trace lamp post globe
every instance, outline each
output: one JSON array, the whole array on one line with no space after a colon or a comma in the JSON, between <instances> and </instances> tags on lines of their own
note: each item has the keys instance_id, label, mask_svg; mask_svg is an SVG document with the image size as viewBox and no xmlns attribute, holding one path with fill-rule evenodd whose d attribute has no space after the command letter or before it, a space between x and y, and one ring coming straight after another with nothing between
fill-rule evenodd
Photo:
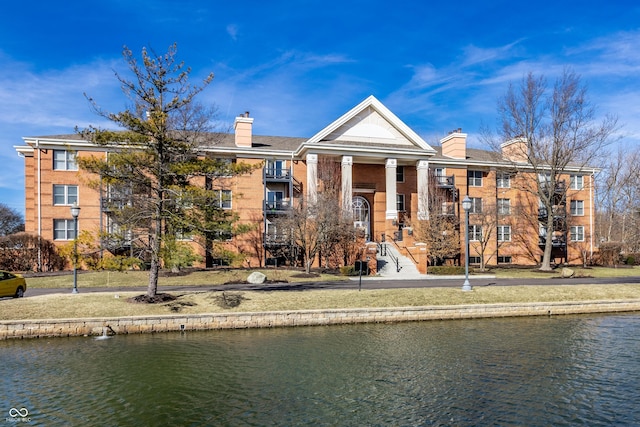
<instances>
[{"instance_id":1,"label":"lamp post globe","mask_svg":"<svg viewBox=\"0 0 640 427\"><path fill-rule=\"evenodd\" d=\"M469 213L472 206L472 202L468 195L465 196L462 202L462 207L465 213L465 280L462 287L462 291L471 291L472 287L469 281Z\"/></svg>"},{"instance_id":2,"label":"lamp post globe","mask_svg":"<svg viewBox=\"0 0 640 427\"><path fill-rule=\"evenodd\" d=\"M78 293L77 282L77 263L78 253L77 249L78 229L78 217L80 213L80 208L76 201L70 208L71 214L74 220L74 237L73 260L73 288L72 293L76 294Z\"/></svg>"}]
</instances>

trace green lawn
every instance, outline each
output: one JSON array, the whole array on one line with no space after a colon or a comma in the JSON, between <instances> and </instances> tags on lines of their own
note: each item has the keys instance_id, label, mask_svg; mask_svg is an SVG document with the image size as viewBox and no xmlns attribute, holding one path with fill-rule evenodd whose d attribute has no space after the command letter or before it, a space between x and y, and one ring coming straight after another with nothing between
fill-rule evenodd
<instances>
[{"instance_id":1,"label":"green lawn","mask_svg":"<svg viewBox=\"0 0 640 427\"><path fill-rule=\"evenodd\" d=\"M176 300L160 304L137 304L129 302L129 298L141 293L116 291L97 293L82 293L75 295L68 293L47 295L18 299L0 299L0 320L132 316L136 315L189 314L234 311L268 311L314 309L385 307L535 302L613 300L640 299L640 284L624 284L624 277L640 276L640 268L615 268L574 269L577 276L586 277L620 277L621 284L611 285L589 285L587 279L574 285L514 286L476 286L472 292L463 292L458 288L443 288L356 290L264 291L218 291L174 292ZM159 286L224 284L231 282L245 281L251 270L218 270L214 271L197 271L184 276L160 277ZM148 279L148 272L82 272L78 278L79 287L122 287L145 286ZM296 270L262 270L269 280L295 282L348 280L343 276L325 274L309 277ZM67 274L42 277L27 277L29 288L71 288L72 276ZM501 269L490 272L501 278L550 278L559 277L559 272L543 273L530 269ZM223 303L229 300L235 300L239 304L233 307Z\"/></svg>"},{"instance_id":2,"label":"green lawn","mask_svg":"<svg viewBox=\"0 0 640 427\"><path fill-rule=\"evenodd\" d=\"M270 281L294 282L323 281L334 281L347 280L347 277L328 274L320 274L309 277L296 270L272 269L253 270L237 269L221 270L197 271L188 274L174 276L161 274L159 278L159 286L170 286L213 285L234 282L246 281L249 274L254 271L259 271L265 274ZM78 272L78 287L133 287L146 286L148 282L148 272L142 271L129 271L123 272L105 271ZM61 275L49 275L38 277L27 277L27 285L31 288L64 288L72 286L72 276L69 272Z\"/></svg>"},{"instance_id":3,"label":"green lawn","mask_svg":"<svg viewBox=\"0 0 640 427\"><path fill-rule=\"evenodd\" d=\"M623 266L618 268L612 267L592 267L588 268L576 267L570 267L574 272L576 277L592 277L596 278L611 277L623 277L640 276L640 266ZM561 273L561 267L551 272L542 272L534 268L528 269L512 268L508 269L503 268L489 271L498 278L549 278L560 277Z\"/></svg>"},{"instance_id":4,"label":"green lawn","mask_svg":"<svg viewBox=\"0 0 640 427\"><path fill-rule=\"evenodd\" d=\"M245 281L248 275L253 271L261 271L266 275L268 280L288 282L337 281L349 280L344 276L329 274L319 274L314 277L309 277L296 270L278 269L263 269L257 270L235 269L221 270L198 271L178 276L167 276L161 275L158 286L202 285L211 285ZM133 287L146 286L148 279L148 273L143 271L114 272L110 271L88 272L82 272L78 273L78 287ZM596 267L592 268L573 268L576 277L619 277L640 276L640 267L627 267L615 268ZM533 268L529 269L511 268L513 269L493 269L483 273L479 271L475 274L494 274L498 278L555 278L560 277L560 268L552 272L541 272ZM72 276L69 272L59 275L48 275L40 277L27 277L27 285L31 288L64 288L72 286Z\"/></svg>"}]
</instances>

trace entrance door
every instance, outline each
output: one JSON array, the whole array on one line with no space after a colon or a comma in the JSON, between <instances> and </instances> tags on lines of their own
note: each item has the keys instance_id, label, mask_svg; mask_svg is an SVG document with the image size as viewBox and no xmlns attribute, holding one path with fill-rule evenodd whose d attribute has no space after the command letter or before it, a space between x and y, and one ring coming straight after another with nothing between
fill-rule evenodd
<instances>
[{"instance_id":1,"label":"entrance door","mask_svg":"<svg viewBox=\"0 0 640 427\"><path fill-rule=\"evenodd\" d=\"M370 239L370 207L369 203L365 197L359 196L355 196L352 200L352 204L354 219L354 227L357 229L362 231L365 235L366 240L369 241Z\"/></svg>"}]
</instances>

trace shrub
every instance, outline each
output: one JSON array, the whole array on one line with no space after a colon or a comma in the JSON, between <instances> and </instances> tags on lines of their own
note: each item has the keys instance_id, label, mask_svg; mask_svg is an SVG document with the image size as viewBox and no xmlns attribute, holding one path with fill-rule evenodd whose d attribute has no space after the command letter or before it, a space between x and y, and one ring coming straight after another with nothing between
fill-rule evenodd
<instances>
[{"instance_id":1,"label":"shrub","mask_svg":"<svg viewBox=\"0 0 640 427\"><path fill-rule=\"evenodd\" d=\"M65 259L59 254L56 246L50 241L28 233L23 232L1 237L0 238L0 269L15 271L53 271L62 270L65 265Z\"/></svg>"},{"instance_id":2,"label":"shrub","mask_svg":"<svg viewBox=\"0 0 640 427\"><path fill-rule=\"evenodd\" d=\"M601 265L619 265L622 261L621 254L623 245L619 242L604 242L600 244L599 249L600 261Z\"/></svg>"},{"instance_id":3,"label":"shrub","mask_svg":"<svg viewBox=\"0 0 640 427\"><path fill-rule=\"evenodd\" d=\"M465 274L465 267L461 266L432 266L428 268L428 274L443 275L456 275Z\"/></svg>"},{"instance_id":4,"label":"shrub","mask_svg":"<svg viewBox=\"0 0 640 427\"><path fill-rule=\"evenodd\" d=\"M162 248L161 255L165 268L167 268L174 272L186 267L190 267L197 262L201 262L201 257L197 255L191 246L183 242L178 242L174 240L167 240L164 247Z\"/></svg>"},{"instance_id":5,"label":"shrub","mask_svg":"<svg viewBox=\"0 0 640 427\"><path fill-rule=\"evenodd\" d=\"M121 256L106 256L98 263L98 268L104 270L119 271L121 272L126 270L137 269L143 269L143 263L139 258Z\"/></svg>"},{"instance_id":6,"label":"shrub","mask_svg":"<svg viewBox=\"0 0 640 427\"><path fill-rule=\"evenodd\" d=\"M340 267L340 273L345 276L355 276L359 274L358 270L357 272L354 265L347 265L349 266L344 266Z\"/></svg>"}]
</instances>

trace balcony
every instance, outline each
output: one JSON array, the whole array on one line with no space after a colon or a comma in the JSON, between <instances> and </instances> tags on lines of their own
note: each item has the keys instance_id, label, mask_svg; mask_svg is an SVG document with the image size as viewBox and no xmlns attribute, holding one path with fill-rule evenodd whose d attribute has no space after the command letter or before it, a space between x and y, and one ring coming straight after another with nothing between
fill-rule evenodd
<instances>
[{"instance_id":1,"label":"balcony","mask_svg":"<svg viewBox=\"0 0 640 427\"><path fill-rule=\"evenodd\" d=\"M561 205L557 206L554 206L552 210L552 214L554 218L558 219L563 218L567 216L567 212L565 206ZM538 218L539 220L543 220L547 218L548 216L548 210L544 207L539 207L538 214Z\"/></svg>"},{"instance_id":2,"label":"balcony","mask_svg":"<svg viewBox=\"0 0 640 427\"><path fill-rule=\"evenodd\" d=\"M440 216L449 217L457 217L456 207L456 203L452 202L443 202L441 206L441 208L438 212L439 217Z\"/></svg>"},{"instance_id":3,"label":"balcony","mask_svg":"<svg viewBox=\"0 0 640 427\"><path fill-rule=\"evenodd\" d=\"M291 243L288 236L284 234L280 234L264 233L264 245L267 247L285 246Z\"/></svg>"},{"instance_id":4,"label":"balcony","mask_svg":"<svg viewBox=\"0 0 640 427\"><path fill-rule=\"evenodd\" d=\"M264 167L264 174L265 180L274 181L288 181L292 178L290 170L285 168L276 168Z\"/></svg>"},{"instance_id":5,"label":"balcony","mask_svg":"<svg viewBox=\"0 0 640 427\"><path fill-rule=\"evenodd\" d=\"M285 213L289 212L291 208L291 204L289 200L279 200L275 201L269 201L265 202L264 206L264 210L266 214L278 214Z\"/></svg>"},{"instance_id":6,"label":"balcony","mask_svg":"<svg viewBox=\"0 0 640 427\"><path fill-rule=\"evenodd\" d=\"M552 239L552 247L555 248L562 248L566 247L566 239L562 236L554 236ZM546 236L539 236L539 247L544 248L546 244Z\"/></svg>"},{"instance_id":7,"label":"balcony","mask_svg":"<svg viewBox=\"0 0 640 427\"><path fill-rule=\"evenodd\" d=\"M455 186L455 176L451 175L452 176L435 175L434 178L435 178L436 186L440 188L454 188Z\"/></svg>"},{"instance_id":8,"label":"balcony","mask_svg":"<svg viewBox=\"0 0 640 427\"><path fill-rule=\"evenodd\" d=\"M101 197L101 203L102 211L107 213L121 210L128 206L132 206L131 205L129 198L123 197Z\"/></svg>"},{"instance_id":9,"label":"balcony","mask_svg":"<svg viewBox=\"0 0 640 427\"><path fill-rule=\"evenodd\" d=\"M556 195L564 195L566 192L566 183L564 180L560 180L555 183L555 186L553 190L553 194ZM551 183L547 182L543 180L539 184L541 189L545 194L549 194L551 189Z\"/></svg>"}]
</instances>

